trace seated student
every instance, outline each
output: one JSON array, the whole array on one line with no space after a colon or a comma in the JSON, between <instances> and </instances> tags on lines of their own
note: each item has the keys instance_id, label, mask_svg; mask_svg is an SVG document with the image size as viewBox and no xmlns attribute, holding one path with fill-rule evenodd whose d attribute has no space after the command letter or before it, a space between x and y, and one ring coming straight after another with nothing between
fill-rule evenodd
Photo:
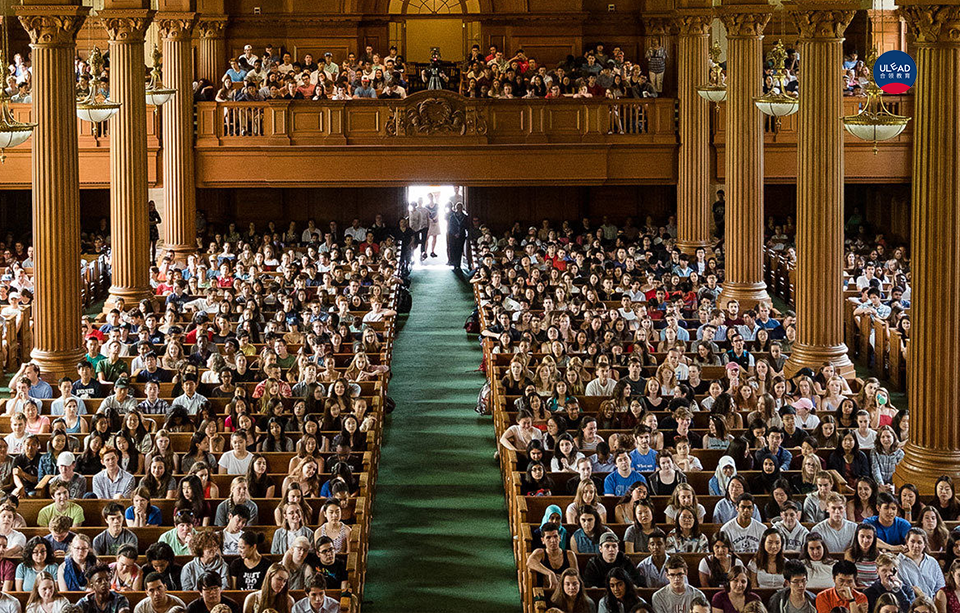
<instances>
[{"instance_id":1,"label":"seated student","mask_svg":"<svg viewBox=\"0 0 960 613\"><path fill-rule=\"evenodd\" d=\"M99 556L109 556L116 555L120 548L126 545L138 547L138 537L130 530L124 527L124 511L123 506L115 502L111 502L104 507L101 513L107 525L106 529L97 535L93 540L93 552Z\"/></svg>"},{"instance_id":2,"label":"seated student","mask_svg":"<svg viewBox=\"0 0 960 613\"><path fill-rule=\"evenodd\" d=\"M66 451L60 454L57 459L57 467L58 473L51 481L49 487L53 487L58 482L62 482L68 485L71 499L79 499L85 497L87 490L87 479L76 471L76 457L72 452Z\"/></svg>"},{"instance_id":3,"label":"seated student","mask_svg":"<svg viewBox=\"0 0 960 613\"><path fill-rule=\"evenodd\" d=\"M836 492L831 492L827 498L827 504L828 518L813 526L810 533L818 533L823 537L823 541L829 552L833 554L844 553L850 546L856 532L857 523L845 519L846 504L843 496Z\"/></svg>"},{"instance_id":4,"label":"seated student","mask_svg":"<svg viewBox=\"0 0 960 613\"><path fill-rule=\"evenodd\" d=\"M934 599L936 595L945 585L945 579L942 569L936 560L927 553L927 533L921 528L913 527L908 531L905 540L905 551L898 556L902 580L911 588L915 590L919 589L928 599Z\"/></svg>"},{"instance_id":5,"label":"seated student","mask_svg":"<svg viewBox=\"0 0 960 613\"><path fill-rule=\"evenodd\" d=\"M140 487L134 491L133 495L132 504L125 511L124 516L126 524L129 528L139 528L151 526L159 526L162 522L162 514L160 509L156 506L151 504L151 498L150 493L146 488Z\"/></svg>"},{"instance_id":6,"label":"seated student","mask_svg":"<svg viewBox=\"0 0 960 613\"><path fill-rule=\"evenodd\" d=\"M275 563L270 566L263 581L263 585L260 590L248 594L243 605L243 613L262 613L270 609L280 612L289 612L294 604L294 600L289 594L289 574L281 564Z\"/></svg>"},{"instance_id":7,"label":"seated student","mask_svg":"<svg viewBox=\"0 0 960 613\"><path fill-rule=\"evenodd\" d=\"M193 374L186 374L182 380L183 394L177 397L173 402L171 406L171 410L179 407L184 409L188 415L193 416L200 414L204 408L209 402L207 398L197 392L197 387L198 383L197 376Z\"/></svg>"},{"instance_id":8,"label":"seated student","mask_svg":"<svg viewBox=\"0 0 960 613\"><path fill-rule=\"evenodd\" d=\"M85 518L83 508L78 504L70 500L69 486L62 481L58 481L50 486L50 492L54 500L54 502L44 507L38 512L37 519L37 525L42 526L48 526L52 519L61 515L68 516L72 521L72 526L81 526Z\"/></svg>"},{"instance_id":9,"label":"seated student","mask_svg":"<svg viewBox=\"0 0 960 613\"><path fill-rule=\"evenodd\" d=\"M118 592L135 591L142 591L143 570L137 565L138 550L135 546L126 545L121 547L116 556L116 561L110 564L110 567L112 572L111 589Z\"/></svg>"},{"instance_id":10,"label":"seated student","mask_svg":"<svg viewBox=\"0 0 960 613\"><path fill-rule=\"evenodd\" d=\"M798 560L787 560L784 565L784 578L787 586L779 590L770 598L768 609L771 613L815 613L817 609L815 605L815 594L806 589L808 574L806 566Z\"/></svg>"},{"instance_id":11,"label":"seated student","mask_svg":"<svg viewBox=\"0 0 960 613\"><path fill-rule=\"evenodd\" d=\"M212 613L213 609L219 605L225 605L228 609L230 613L241 613L241 607L237 602L229 598L222 596L222 585L220 576L216 573L212 572L202 575L198 582L198 588L201 595L191 602L187 608L187 613Z\"/></svg>"},{"instance_id":12,"label":"seated student","mask_svg":"<svg viewBox=\"0 0 960 613\"><path fill-rule=\"evenodd\" d=\"M868 524L875 527L877 533L878 547L883 550L899 553L906 541L907 534L911 527L910 523L898 516L899 503L895 496L887 492L880 492L877 497L878 509L878 514L863 521Z\"/></svg>"},{"instance_id":13,"label":"seated student","mask_svg":"<svg viewBox=\"0 0 960 613\"><path fill-rule=\"evenodd\" d=\"M803 505L803 520L809 523L817 523L822 521L828 517L827 501L833 489L834 483L832 475L825 471L819 471L816 475L814 479L816 486L816 490L808 494L804 500Z\"/></svg>"},{"instance_id":14,"label":"seated student","mask_svg":"<svg viewBox=\"0 0 960 613\"><path fill-rule=\"evenodd\" d=\"M23 451L14 459L12 475L15 487L11 493L18 497L33 497L37 495L36 489L39 481L39 471L41 456L39 452L40 448L39 438L34 434L28 434L24 442Z\"/></svg>"},{"instance_id":15,"label":"seated student","mask_svg":"<svg viewBox=\"0 0 960 613\"><path fill-rule=\"evenodd\" d=\"M282 554L288 550L296 538L300 536L313 540L314 531L306 525L301 506L297 504L285 504L283 505L281 527L274 532L271 547L271 554Z\"/></svg>"},{"instance_id":16,"label":"seated student","mask_svg":"<svg viewBox=\"0 0 960 613\"><path fill-rule=\"evenodd\" d=\"M758 550L765 527L760 521L754 519L753 515L755 504L753 496L747 492L737 498L737 515L722 526L721 531L727 534L736 553L753 553Z\"/></svg>"},{"instance_id":17,"label":"seated student","mask_svg":"<svg viewBox=\"0 0 960 613\"><path fill-rule=\"evenodd\" d=\"M168 544L173 550L175 556L191 555L189 542L196 533L195 526L195 516L191 511L183 510L177 513L174 519L175 527L161 535L159 541Z\"/></svg>"},{"instance_id":18,"label":"seated student","mask_svg":"<svg viewBox=\"0 0 960 613\"><path fill-rule=\"evenodd\" d=\"M646 480L644 476L633 469L628 451L622 449L615 451L614 458L616 466L616 470L607 475L604 481L604 494L608 495L623 496L632 484L638 482L646 484Z\"/></svg>"},{"instance_id":19,"label":"seated student","mask_svg":"<svg viewBox=\"0 0 960 613\"><path fill-rule=\"evenodd\" d=\"M105 468L93 476L93 493L96 498L105 499L129 498L135 486L134 476L119 466L119 452L113 447L104 447L100 452L100 459Z\"/></svg>"},{"instance_id":20,"label":"seated student","mask_svg":"<svg viewBox=\"0 0 960 613\"><path fill-rule=\"evenodd\" d=\"M641 577L638 585L650 588L659 588L668 584L665 566L668 559L666 553L666 536L660 528L656 528L647 536L647 545L650 555L639 562L637 570Z\"/></svg>"},{"instance_id":21,"label":"seated student","mask_svg":"<svg viewBox=\"0 0 960 613\"><path fill-rule=\"evenodd\" d=\"M560 523L547 522L540 527L540 534L543 547L536 549L527 557L527 567L532 572L542 576L539 582L546 589L552 589L557 585L558 574L567 568L577 568L576 555L571 551L561 549ZM328 579L327 588L336 589ZM322 546L318 540L317 549L319 554ZM321 572L320 568L316 569Z\"/></svg>"},{"instance_id":22,"label":"seated student","mask_svg":"<svg viewBox=\"0 0 960 613\"><path fill-rule=\"evenodd\" d=\"M64 613L68 608L77 609L76 605L71 605L69 601L58 592L55 575L44 572L39 574L27 602L26 613Z\"/></svg>"},{"instance_id":23,"label":"seated student","mask_svg":"<svg viewBox=\"0 0 960 613\"><path fill-rule=\"evenodd\" d=\"M687 581L687 563L681 555L673 555L666 562L667 575L669 583L655 592L652 597L651 601L653 613L674 613L678 611L691 611L694 599L707 599L700 590L691 586Z\"/></svg>"},{"instance_id":24,"label":"seated student","mask_svg":"<svg viewBox=\"0 0 960 613\"><path fill-rule=\"evenodd\" d=\"M68 515L59 515L50 519L48 525L49 533L43 537L52 547L55 555L58 559L62 559L68 555L70 544L77 535L70 530L73 526L73 521Z\"/></svg>"},{"instance_id":25,"label":"seated student","mask_svg":"<svg viewBox=\"0 0 960 613\"><path fill-rule=\"evenodd\" d=\"M599 552L588 561L583 573L583 577L586 587L605 587L607 574L614 568L621 568L636 585L643 579L637 569L627 556L620 551L619 539L613 532L607 531L600 538Z\"/></svg>"},{"instance_id":26,"label":"seated student","mask_svg":"<svg viewBox=\"0 0 960 613\"><path fill-rule=\"evenodd\" d=\"M228 511L228 521L222 532L223 544L223 555L239 555L238 548L242 533L248 524L250 519L250 511L246 506L240 505L236 505Z\"/></svg>"},{"instance_id":27,"label":"seated student","mask_svg":"<svg viewBox=\"0 0 960 613\"><path fill-rule=\"evenodd\" d=\"M203 530L195 533L190 546L194 558L184 566L181 575L181 588L186 591L196 590L200 577L209 572L216 572L221 578L221 584L224 589L229 588L229 573L228 566L221 553L221 542L217 533L210 530Z\"/></svg>"},{"instance_id":28,"label":"seated student","mask_svg":"<svg viewBox=\"0 0 960 613\"><path fill-rule=\"evenodd\" d=\"M899 565L897 558L887 553L881 553L876 560L878 578L864 590L868 603L867 611L876 611L875 606L879 598L884 594L889 594L895 597L901 611L907 611L916 597L915 592L898 577Z\"/></svg>"},{"instance_id":29,"label":"seated student","mask_svg":"<svg viewBox=\"0 0 960 613\"><path fill-rule=\"evenodd\" d=\"M82 360L77 364L78 379L74 381L71 386L72 394L82 399L101 398L105 397L104 388L96 378L94 366L88 360Z\"/></svg>"},{"instance_id":30,"label":"seated student","mask_svg":"<svg viewBox=\"0 0 960 613\"><path fill-rule=\"evenodd\" d=\"M88 585L86 572L97 564L97 557L92 551L91 539L85 534L78 534L71 542L68 555L58 569L58 587L61 592L78 591L85 591Z\"/></svg>"},{"instance_id":31,"label":"seated student","mask_svg":"<svg viewBox=\"0 0 960 613\"><path fill-rule=\"evenodd\" d=\"M83 613L130 613L131 609L128 599L124 596L110 589L111 581L111 572L109 566L105 564L97 564L86 571L87 583L92 591L78 601Z\"/></svg>"},{"instance_id":32,"label":"seated student","mask_svg":"<svg viewBox=\"0 0 960 613\"><path fill-rule=\"evenodd\" d=\"M139 602L134 609L134 613L166 613L175 607L179 607L185 609L186 606L182 600L176 596L168 593L168 589L162 576L158 573L153 572L146 575L143 582L147 597Z\"/></svg>"},{"instance_id":33,"label":"seated student","mask_svg":"<svg viewBox=\"0 0 960 613\"><path fill-rule=\"evenodd\" d=\"M247 450L247 433L243 430L238 430L233 432L230 439L231 450L222 454L218 462L219 466L219 474L240 475L246 475L250 464L254 455Z\"/></svg>"},{"instance_id":34,"label":"seated student","mask_svg":"<svg viewBox=\"0 0 960 613\"><path fill-rule=\"evenodd\" d=\"M175 558L172 548L166 543L158 542L150 545L147 549L146 553L147 563L141 567L142 571L148 576L153 573L159 574L164 584L168 590L175 591L180 591L180 575L182 570L181 566L175 564Z\"/></svg>"},{"instance_id":35,"label":"seated student","mask_svg":"<svg viewBox=\"0 0 960 613\"><path fill-rule=\"evenodd\" d=\"M246 477L242 476L238 476L231 481L230 492L230 496L218 505L216 511L214 525L219 526L225 526L228 521L229 510L236 506L246 506L250 512L250 516L249 523L252 525L257 523L258 515L258 506L249 496L248 481Z\"/></svg>"},{"instance_id":36,"label":"seated student","mask_svg":"<svg viewBox=\"0 0 960 613\"><path fill-rule=\"evenodd\" d=\"M5 613L21 613L22 609L20 602L17 598L7 593L0 593L0 612Z\"/></svg>"},{"instance_id":37,"label":"seated student","mask_svg":"<svg viewBox=\"0 0 960 613\"><path fill-rule=\"evenodd\" d=\"M57 384L61 395L52 402L50 413L53 416L60 416L64 415L65 404L68 400L72 399L76 401L78 415L83 415L87 414L86 406L82 398L75 394L73 390L73 380L69 377L62 377Z\"/></svg>"},{"instance_id":38,"label":"seated student","mask_svg":"<svg viewBox=\"0 0 960 613\"><path fill-rule=\"evenodd\" d=\"M854 589L856 584L857 570L855 563L848 560L839 560L833 567L834 587L820 592L816 599L816 607L817 613L832 613L835 607L841 607L852 613L868 613L867 607L868 601L866 595Z\"/></svg>"},{"instance_id":39,"label":"seated student","mask_svg":"<svg viewBox=\"0 0 960 613\"><path fill-rule=\"evenodd\" d=\"M16 509L10 502L6 502L0 508L0 536L5 536L7 540L6 552L6 556L15 558L20 556L26 544L26 538L24 534L13 527L17 514Z\"/></svg>"},{"instance_id":40,"label":"seated student","mask_svg":"<svg viewBox=\"0 0 960 613\"><path fill-rule=\"evenodd\" d=\"M24 549L22 560L15 570L15 580L16 592L32 591L38 575L42 573L48 573L55 577L59 568L52 548L49 543L41 537L32 537Z\"/></svg>"},{"instance_id":41,"label":"seated student","mask_svg":"<svg viewBox=\"0 0 960 613\"><path fill-rule=\"evenodd\" d=\"M324 578L319 576L314 576L307 585L305 590L306 596L295 603L291 613L340 613L340 604L338 600L326 595L326 583Z\"/></svg>"}]
</instances>

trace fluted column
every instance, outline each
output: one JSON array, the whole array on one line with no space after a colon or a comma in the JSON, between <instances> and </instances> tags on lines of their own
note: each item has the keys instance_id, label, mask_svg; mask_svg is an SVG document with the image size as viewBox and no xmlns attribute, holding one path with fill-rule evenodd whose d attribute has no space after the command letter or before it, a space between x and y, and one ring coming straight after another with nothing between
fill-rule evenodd
<instances>
[{"instance_id":1,"label":"fluted column","mask_svg":"<svg viewBox=\"0 0 960 613\"><path fill-rule=\"evenodd\" d=\"M696 88L708 80L709 31L713 13L708 9L679 9L675 20L679 31L677 52L680 144L677 201L678 247L686 253L693 254L698 248L710 248L710 213L709 188L710 170L709 147L709 103L698 95Z\"/></svg>"},{"instance_id":2,"label":"fluted column","mask_svg":"<svg viewBox=\"0 0 960 613\"><path fill-rule=\"evenodd\" d=\"M213 17L201 15L197 23L199 34L198 60L197 75L198 79L206 79L215 87L219 87L220 79L227 69L224 34L227 23L227 17Z\"/></svg>"},{"instance_id":3,"label":"fluted column","mask_svg":"<svg viewBox=\"0 0 960 613\"><path fill-rule=\"evenodd\" d=\"M725 176L726 209L724 250L726 273L720 301L722 307L732 300L737 300L743 308L770 301L763 278L763 155L764 139L763 116L754 103L754 98L762 94L763 55L762 50L763 31L770 18L771 5L762 0L758 2L743 1L726 3L718 11L727 31L727 75Z\"/></svg>"},{"instance_id":4,"label":"fluted column","mask_svg":"<svg viewBox=\"0 0 960 613\"><path fill-rule=\"evenodd\" d=\"M192 47L191 37L196 19L196 12L160 12L156 18L163 43L164 69L164 85L176 90L176 94L163 107L163 162L164 206L161 212L164 244L165 249L180 260L197 251L195 220L196 216L196 191L195 184L192 80L193 76Z\"/></svg>"},{"instance_id":5,"label":"fluted column","mask_svg":"<svg viewBox=\"0 0 960 613\"><path fill-rule=\"evenodd\" d=\"M76 364L84 353L80 322L81 311L79 169L76 103L74 92L74 63L77 34L90 8L64 4L49 7L28 2L13 8L31 39L33 80L33 119L38 125L33 134L32 163L34 278L36 297L33 308L34 330L34 347L30 356L50 379L75 372Z\"/></svg>"},{"instance_id":6,"label":"fluted column","mask_svg":"<svg viewBox=\"0 0 960 613\"><path fill-rule=\"evenodd\" d=\"M932 493L934 482L941 474L960 479L960 378L955 375L960 359L960 192L960 137L957 130L960 117L960 0L933 4L918 2L901 2L901 12L915 36L917 79L914 86L912 220L911 366L908 370L908 395L911 419L909 440L895 476L897 483L914 483L925 493Z\"/></svg>"},{"instance_id":7,"label":"fluted column","mask_svg":"<svg viewBox=\"0 0 960 613\"><path fill-rule=\"evenodd\" d=\"M107 303L108 307L121 297L127 305L152 295L149 279L149 242L146 120L144 38L154 12L143 9L108 9L100 12L99 16L109 35L111 67L110 76L111 99L122 104L117 114L111 120L110 130L111 206L112 285Z\"/></svg>"},{"instance_id":8,"label":"fluted column","mask_svg":"<svg viewBox=\"0 0 960 613\"><path fill-rule=\"evenodd\" d=\"M854 370L843 337L843 258L844 172L841 81L835 76L843 58L843 35L859 4L855 2L825 2L818 0L795 0L793 16L799 30L799 52L803 62L802 82L817 84L802 89L799 104L798 170L797 193L797 253L796 285L797 339L786 366L789 375L806 366L816 370L825 362L834 363L843 374L853 374Z\"/></svg>"}]
</instances>

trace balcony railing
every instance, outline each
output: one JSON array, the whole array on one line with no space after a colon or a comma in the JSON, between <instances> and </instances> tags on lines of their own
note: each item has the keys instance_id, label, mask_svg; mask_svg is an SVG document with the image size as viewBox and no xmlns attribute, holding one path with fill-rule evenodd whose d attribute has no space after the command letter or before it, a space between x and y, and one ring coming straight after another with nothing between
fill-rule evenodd
<instances>
[{"instance_id":1,"label":"balcony railing","mask_svg":"<svg viewBox=\"0 0 960 613\"><path fill-rule=\"evenodd\" d=\"M353 144L402 145L429 140L431 144L615 143L619 142L676 144L676 129L673 99L533 99L491 100L466 98L447 91L422 91L401 100L290 101L203 103L197 105L197 148L215 147L348 145Z\"/></svg>"}]
</instances>

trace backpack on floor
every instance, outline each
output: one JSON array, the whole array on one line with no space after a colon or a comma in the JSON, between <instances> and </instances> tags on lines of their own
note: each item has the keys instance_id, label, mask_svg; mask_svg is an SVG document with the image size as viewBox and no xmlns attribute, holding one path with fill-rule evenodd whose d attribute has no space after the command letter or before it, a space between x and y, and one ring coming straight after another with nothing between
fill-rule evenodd
<instances>
[{"instance_id":1,"label":"backpack on floor","mask_svg":"<svg viewBox=\"0 0 960 613\"><path fill-rule=\"evenodd\" d=\"M397 313L410 313L412 306L412 296L409 291L404 287L397 287Z\"/></svg>"},{"instance_id":2,"label":"backpack on floor","mask_svg":"<svg viewBox=\"0 0 960 613\"><path fill-rule=\"evenodd\" d=\"M475 410L480 415L489 415L489 404L491 389L489 381L486 381L478 394L477 404Z\"/></svg>"},{"instance_id":3,"label":"backpack on floor","mask_svg":"<svg viewBox=\"0 0 960 613\"><path fill-rule=\"evenodd\" d=\"M481 330L480 325L478 314L475 310L466 320L464 326L465 331L469 335L474 335L479 334Z\"/></svg>"}]
</instances>

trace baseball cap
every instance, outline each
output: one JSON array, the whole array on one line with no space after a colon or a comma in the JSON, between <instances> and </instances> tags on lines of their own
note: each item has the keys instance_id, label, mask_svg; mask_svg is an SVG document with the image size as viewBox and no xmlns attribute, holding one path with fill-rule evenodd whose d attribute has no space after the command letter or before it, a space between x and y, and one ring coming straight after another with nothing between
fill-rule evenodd
<instances>
[{"instance_id":1,"label":"baseball cap","mask_svg":"<svg viewBox=\"0 0 960 613\"><path fill-rule=\"evenodd\" d=\"M805 409L809 411L814 410L814 406L811 400L806 398L801 398L791 403L791 406L796 409Z\"/></svg>"},{"instance_id":2,"label":"baseball cap","mask_svg":"<svg viewBox=\"0 0 960 613\"><path fill-rule=\"evenodd\" d=\"M726 366L727 371L728 370L736 370L740 369L740 365L738 363L734 362L729 362Z\"/></svg>"},{"instance_id":3,"label":"baseball cap","mask_svg":"<svg viewBox=\"0 0 960 613\"><path fill-rule=\"evenodd\" d=\"M76 460L75 456L72 452L66 451L58 455L57 464L59 466L68 466L74 464Z\"/></svg>"},{"instance_id":4,"label":"baseball cap","mask_svg":"<svg viewBox=\"0 0 960 613\"><path fill-rule=\"evenodd\" d=\"M609 543L614 543L619 544L619 540L615 533L611 532L612 531L607 531L601 536L600 541L600 546Z\"/></svg>"}]
</instances>

